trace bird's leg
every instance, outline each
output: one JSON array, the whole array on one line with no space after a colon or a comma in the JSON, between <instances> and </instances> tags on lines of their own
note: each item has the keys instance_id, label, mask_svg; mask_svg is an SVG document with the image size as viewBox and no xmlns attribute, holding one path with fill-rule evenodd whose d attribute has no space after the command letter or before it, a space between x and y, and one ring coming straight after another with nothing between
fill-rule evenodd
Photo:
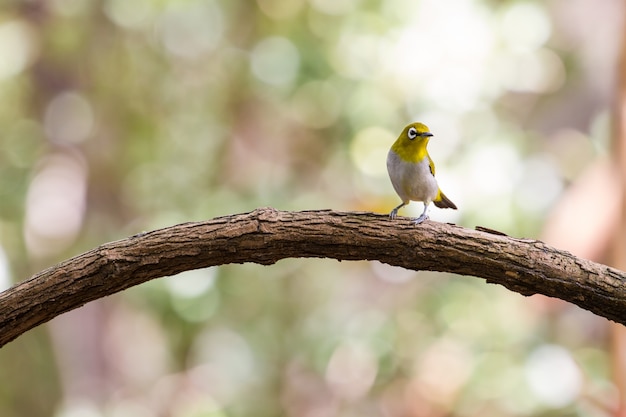
<instances>
[{"instance_id":1,"label":"bird's leg","mask_svg":"<svg viewBox=\"0 0 626 417\"><path fill-rule=\"evenodd\" d=\"M424 209L422 213L418 218L414 219L414 224L416 224L416 225L421 223L429 218L427 212L429 205L429 203L425 202L424 203Z\"/></svg>"},{"instance_id":2,"label":"bird's leg","mask_svg":"<svg viewBox=\"0 0 626 417\"><path fill-rule=\"evenodd\" d=\"M399 209L409 203L403 201L403 202L392 210L389 215L389 218L393 220L394 219L397 217L397 213Z\"/></svg>"}]
</instances>

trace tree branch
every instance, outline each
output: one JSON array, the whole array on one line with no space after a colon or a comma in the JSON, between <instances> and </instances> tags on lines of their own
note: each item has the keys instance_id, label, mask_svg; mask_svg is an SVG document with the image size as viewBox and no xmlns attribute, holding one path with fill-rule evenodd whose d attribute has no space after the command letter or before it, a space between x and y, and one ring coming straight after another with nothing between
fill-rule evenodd
<instances>
[{"instance_id":1,"label":"tree branch","mask_svg":"<svg viewBox=\"0 0 626 417\"><path fill-rule=\"evenodd\" d=\"M342 260L375 260L413 270L439 271L481 277L524 295L539 293L571 302L585 309L626 325L626 273L597 263L577 258L567 252L550 247L537 240L512 238L484 228L473 230L449 224L426 222L417 226L405 218L391 222L385 214L322 211L284 212L262 207L250 213L221 217L202 222L186 223L137 235L103 245L51 267L16 285L0 294L0 347L32 328L86 303L153 279L195 269L232 263L252 262L267 265L288 257L315 257Z\"/></svg>"}]
</instances>

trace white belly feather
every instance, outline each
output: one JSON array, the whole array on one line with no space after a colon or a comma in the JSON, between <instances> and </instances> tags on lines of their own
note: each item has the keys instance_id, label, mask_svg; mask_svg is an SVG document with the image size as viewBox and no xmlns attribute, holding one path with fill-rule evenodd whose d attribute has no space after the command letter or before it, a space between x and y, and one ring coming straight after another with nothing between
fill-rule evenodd
<instances>
[{"instance_id":1,"label":"white belly feather","mask_svg":"<svg viewBox=\"0 0 626 417\"><path fill-rule=\"evenodd\" d=\"M430 170L428 158L424 158L421 162L417 163L405 162L394 152L390 150L387 159L387 168L394 188L404 203L410 200L430 203L437 196L438 190L438 185L436 180Z\"/></svg>"}]
</instances>

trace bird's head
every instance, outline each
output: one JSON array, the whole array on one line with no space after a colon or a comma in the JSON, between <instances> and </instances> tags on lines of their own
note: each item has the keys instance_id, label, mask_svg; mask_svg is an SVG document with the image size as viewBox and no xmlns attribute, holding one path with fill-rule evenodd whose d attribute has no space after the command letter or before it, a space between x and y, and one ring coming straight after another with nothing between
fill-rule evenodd
<instances>
[{"instance_id":1,"label":"bird's head","mask_svg":"<svg viewBox=\"0 0 626 417\"><path fill-rule=\"evenodd\" d=\"M429 140L433 135L427 126L418 122L409 124L405 127L393 146L392 149L404 159L414 161L421 160L426 154L426 146Z\"/></svg>"},{"instance_id":2,"label":"bird's head","mask_svg":"<svg viewBox=\"0 0 626 417\"><path fill-rule=\"evenodd\" d=\"M427 142L433 135L429 130L427 126L419 122L415 122L405 127L401 135L407 142L416 142L423 141Z\"/></svg>"}]
</instances>

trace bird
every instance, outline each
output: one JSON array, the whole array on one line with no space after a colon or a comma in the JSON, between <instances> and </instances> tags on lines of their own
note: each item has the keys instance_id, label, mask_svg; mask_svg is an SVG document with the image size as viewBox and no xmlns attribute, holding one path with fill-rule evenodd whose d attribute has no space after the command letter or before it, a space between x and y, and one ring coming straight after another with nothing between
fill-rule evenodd
<instances>
[{"instance_id":1,"label":"bird","mask_svg":"<svg viewBox=\"0 0 626 417\"><path fill-rule=\"evenodd\" d=\"M407 125L389 150L387 158L387 169L392 185L402 202L390 212L389 216L392 220L396 218L399 209L413 201L423 202L424 209L421 215L413 220L415 224L419 224L428 219L427 209L432 201L437 208L446 208L457 209L456 205L442 192L435 177L435 166L427 150L428 142L433 135L427 126L418 122Z\"/></svg>"}]
</instances>

